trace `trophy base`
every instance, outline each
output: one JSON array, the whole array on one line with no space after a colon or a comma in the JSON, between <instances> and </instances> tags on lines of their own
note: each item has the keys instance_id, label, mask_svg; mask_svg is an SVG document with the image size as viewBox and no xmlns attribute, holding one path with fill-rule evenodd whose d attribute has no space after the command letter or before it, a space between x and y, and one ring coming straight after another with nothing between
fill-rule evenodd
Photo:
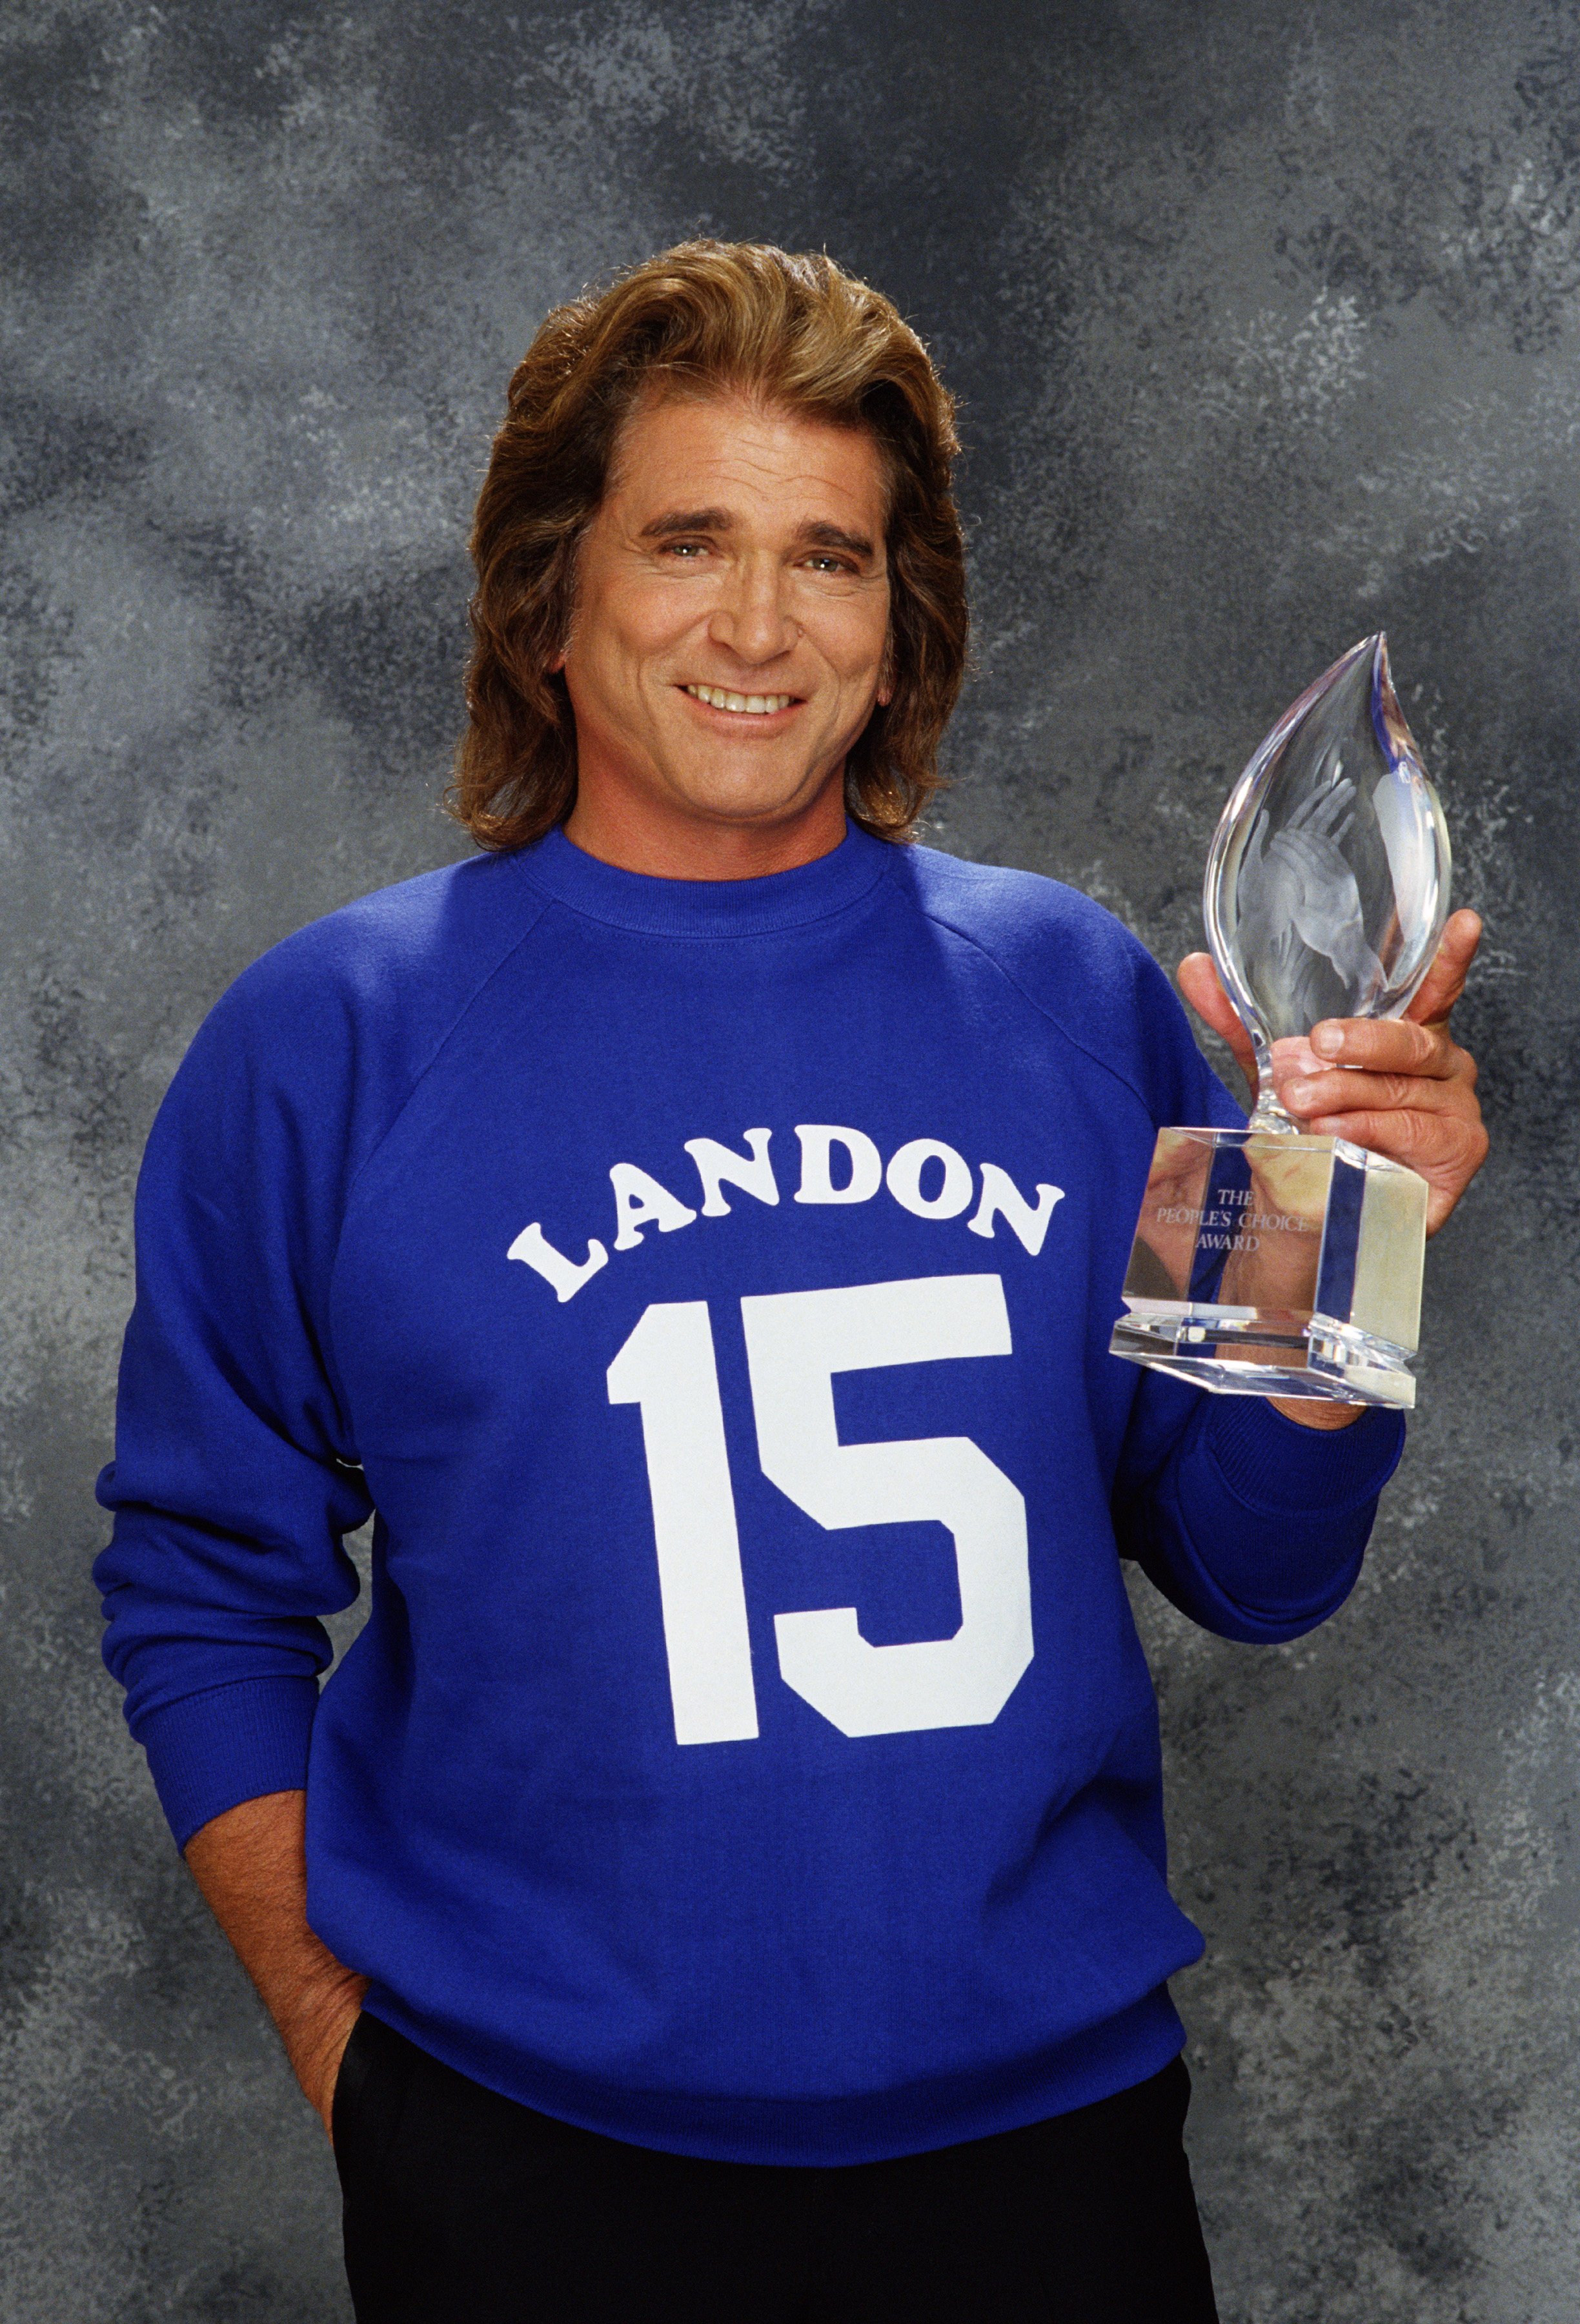
<instances>
[{"instance_id":1,"label":"trophy base","mask_svg":"<svg viewBox=\"0 0 1580 2324\"><path fill-rule=\"evenodd\" d=\"M1414 1408L1416 1384L1410 1368L1415 1352L1319 1315L1287 1336L1245 1323L1242 1316L1200 1307L1185 1314L1130 1312L1115 1326L1109 1352L1168 1372L1214 1393L1317 1398Z\"/></svg>"},{"instance_id":2,"label":"trophy base","mask_svg":"<svg viewBox=\"0 0 1580 2324\"><path fill-rule=\"evenodd\" d=\"M1160 1131L1124 1288L1126 1311L1112 1333L1111 1353L1159 1369L1217 1393L1320 1398L1412 1408L1428 1188L1416 1173L1339 1139L1294 1132L1179 1129Z\"/></svg>"}]
</instances>

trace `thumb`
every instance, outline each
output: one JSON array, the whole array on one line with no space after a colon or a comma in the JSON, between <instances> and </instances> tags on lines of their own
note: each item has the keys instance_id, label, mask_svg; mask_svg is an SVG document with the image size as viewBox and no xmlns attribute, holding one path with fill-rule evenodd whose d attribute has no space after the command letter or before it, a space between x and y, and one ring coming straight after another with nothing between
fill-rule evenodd
<instances>
[{"instance_id":1,"label":"thumb","mask_svg":"<svg viewBox=\"0 0 1580 2324\"><path fill-rule=\"evenodd\" d=\"M1444 1024L1463 991L1466 976L1480 943L1484 927L1478 915L1466 908L1453 913L1446 923L1433 964L1406 1013L1408 1019L1428 1025Z\"/></svg>"},{"instance_id":2,"label":"thumb","mask_svg":"<svg viewBox=\"0 0 1580 2324\"><path fill-rule=\"evenodd\" d=\"M1181 994L1202 1021L1226 1042L1248 1084L1254 1100L1258 1086L1258 1073L1253 1042L1225 990L1210 955L1203 951L1187 955L1179 964L1178 982Z\"/></svg>"}]
</instances>

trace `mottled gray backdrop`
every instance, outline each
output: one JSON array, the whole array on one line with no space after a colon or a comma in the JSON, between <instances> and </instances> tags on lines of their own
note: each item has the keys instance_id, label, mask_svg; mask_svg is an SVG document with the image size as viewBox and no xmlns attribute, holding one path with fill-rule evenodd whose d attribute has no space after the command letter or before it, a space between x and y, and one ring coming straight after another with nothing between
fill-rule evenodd
<instances>
[{"instance_id":1,"label":"mottled gray backdrop","mask_svg":"<svg viewBox=\"0 0 1580 2324\"><path fill-rule=\"evenodd\" d=\"M344 2320L331 2160L248 1990L177 1863L96 1654L92 1475L107 1452L134 1167L157 1098L205 1010L264 945L346 899L461 852L436 804L458 707L469 512L509 368L548 304L693 229L825 247L896 297L963 398L978 659L933 837L960 853L1058 872L1108 903L1171 964L1197 939L1199 867L1231 777L1291 694L1361 632L1383 623L1489 941L1464 1023L1484 1056L1495 1159L1430 1259L1422 1408L1358 1591L1322 1634L1279 1651L1222 1644L1143 1606L1163 1703L1178 1886L1211 1946L1179 1993L1194 2040L1193 2155L1230 2324L1568 2324L1580 2309L1576 2109L1576 1295L1577 515L1580 413L1580 14L1547 0L1093 0L1070 9L981 0L612 0L610 5L6 0L4 31L4 871L5 1462L0 1614L0 2316L25 2324Z\"/></svg>"}]
</instances>

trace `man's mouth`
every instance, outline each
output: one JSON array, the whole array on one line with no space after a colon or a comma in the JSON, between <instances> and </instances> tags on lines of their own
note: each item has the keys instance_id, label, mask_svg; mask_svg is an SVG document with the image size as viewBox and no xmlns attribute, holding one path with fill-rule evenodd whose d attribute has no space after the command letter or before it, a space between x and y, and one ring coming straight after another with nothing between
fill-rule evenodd
<instances>
[{"instance_id":1,"label":"man's mouth","mask_svg":"<svg viewBox=\"0 0 1580 2324\"><path fill-rule=\"evenodd\" d=\"M785 694L762 695L747 695L705 685L687 684L682 689L708 706L727 711L758 715L769 715L788 707L797 697Z\"/></svg>"}]
</instances>

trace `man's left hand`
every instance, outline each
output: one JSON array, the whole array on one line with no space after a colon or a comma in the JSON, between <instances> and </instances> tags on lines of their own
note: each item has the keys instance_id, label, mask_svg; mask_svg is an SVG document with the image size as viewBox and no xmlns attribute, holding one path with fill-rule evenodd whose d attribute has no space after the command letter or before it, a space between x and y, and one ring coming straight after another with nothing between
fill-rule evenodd
<instances>
[{"instance_id":1,"label":"man's left hand","mask_svg":"<svg viewBox=\"0 0 1580 2324\"><path fill-rule=\"evenodd\" d=\"M1273 1044L1272 1061L1276 1094L1302 1129L1346 1139L1411 1167L1428 1183L1427 1234L1442 1227L1487 1155L1488 1140L1475 1093L1478 1070L1471 1055L1453 1040L1448 1023L1481 938L1482 925L1476 913L1460 909L1447 919L1433 964L1403 1019L1325 1019L1307 1039L1287 1038ZM1182 993L1203 1020L1226 1041L1250 1085L1254 1104L1258 1074L1251 1041L1220 983L1209 954L1197 952L1181 962L1178 977Z\"/></svg>"}]
</instances>

